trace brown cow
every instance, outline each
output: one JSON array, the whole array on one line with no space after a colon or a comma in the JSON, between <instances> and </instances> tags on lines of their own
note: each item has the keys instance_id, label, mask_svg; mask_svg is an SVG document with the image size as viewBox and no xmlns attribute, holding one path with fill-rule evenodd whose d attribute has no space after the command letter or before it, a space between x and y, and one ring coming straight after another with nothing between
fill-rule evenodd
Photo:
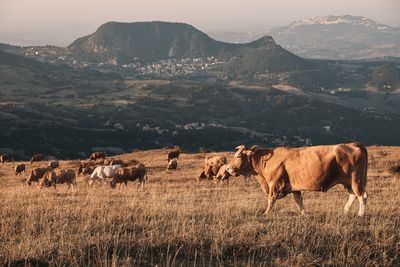
<instances>
[{"instance_id":1,"label":"brown cow","mask_svg":"<svg viewBox=\"0 0 400 267\"><path fill-rule=\"evenodd\" d=\"M43 167L45 168L40 167L38 168L36 168L32 169L28 177L27 182L26 180L27 185L31 185L31 182L38 182L47 171L51 171L52 169L49 167Z\"/></svg>"},{"instance_id":2,"label":"brown cow","mask_svg":"<svg viewBox=\"0 0 400 267\"><path fill-rule=\"evenodd\" d=\"M24 173L26 168L25 164L21 163L21 164L16 165L14 169L15 171L15 175L17 176L18 174L22 174L23 171Z\"/></svg>"},{"instance_id":3,"label":"brown cow","mask_svg":"<svg viewBox=\"0 0 400 267\"><path fill-rule=\"evenodd\" d=\"M6 154L1 154L0 157L0 161L1 163L5 163L5 162L9 161L8 155Z\"/></svg>"},{"instance_id":4,"label":"brown cow","mask_svg":"<svg viewBox=\"0 0 400 267\"><path fill-rule=\"evenodd\" d=\"M80 162L78 167L77 169L77 173L80 174L81 174L87 165L88 167L90 162Z\"/></svg>"},{"instance_id":5,"label":"brown cow","mask_svg":"<svg viewBox=\"0 0 400 267\"><path fill-rule=\"evenodd\" d=\"M92 174L96 167L98 167L98 165L88 165L90 166L86 166L82 171L82 175L90 175Z\"/></svg>"},{"instance_id":6,"label":"brown cow","mask_svg":"<svg viewBox=\"0 0 400 267\"><path fill-rule=\"evenodd\" d=\"M96 160L101 158L104 159L106 158L106 153L104 152L95 152L90 155L90 160Z\"/></svg>"},{"instance_id":7,"label":"brown cow","mask_svg":"<svg viewBox=\"0 0 400 267\"><path fill-rule=\"evenodd\" d=\"M57 161L53 161L49 162L48 166L52 168L53 169L59 168L59 162Z\"/></svg>"},{"instance_id":8,"label":"brown cow","mask_svg":"<svg viewBox=\"0 0 400 267\"><path fill-rule=\"evenodd\" d=\"M296 202L299 206L302 214L304 213L304 208L301 193L301 191L319 191L326 192L332 187L341 183L350 194L349 198L344 208L346 214L349 211L351 206L357 197L360 205L358 215L363 217L367 198L366 187L368 158L367 151L364 145L357 143L295 148L280 147L269 149L260 149L256 146L247 149L243 144L237 147L237 151L229 165L228 172L235 176L241 175L256 175L262 188L268 195L268 205L265 215L272 209L277 199L285 197L288 193L293 193Z\"/></svg>"},{"instance_id":9,"label":"brown cow","mask_svg":"<svg viewBox=\"0 0 400 267\"><path fill-rule=\"evenodd\" d=\"M34 162L44 161L45 157L43 154L34 154L31 159L30 162L32 164Z\"/></svg>"},{"instance_id":10,"label":"brown cow","mask_svg":"<svg viewBox=\"0 0 400 267\"><path fill-rule=\"evenodd\" d=\"M43 186L48 187L54 186L52 187L56 188L56 184L62 184L67 183L69 189L72 185L72 187L76 187L76 174L74 170L70 169L61 169L57 170L47 171L40 180L38 185L41 189Z\"/></svg>"},{"instance_id":11,"label":"brown cow","mask_svg":"<svg viewBox=\"0 0 400 267\"><path fill-rule=\"evenodd\" d=\"M229 177L231 176L229 172L228 171L229 165L227 164L223 164L219 169L217 174L215 178L215 181L220 181L224 182L225 181L229 182Z\"/></svg>"},{"instance_id":12,"label":"brown cow","mask_svg":"<svg viewBox=\"0 0 400 267\"><path fill-rule=\"evenodd\" d=\"M174 150L169 152L168 151L167 157L167 159L168 163L171 159L177 158L178 160L180 153L180 151L178 150Z\"/></svg>"},{"instance_id":13,"label":"brown cow","mask_svg":"<svg viewBox=\"0 0 400 267\"><path fill-rule=\"evenodd\" d=\"M115 174L111 182L110 181L110 186L114 189L117 183L125 183L125 184L127 188L127 182L130 181L134 181L139 178L139 183L138 188L141 184L144 189L145 179L144 180L145 176L147 180L147 174L146 169L144 164L140 164L136 167L127 167L118 169Z\"/></svg>"},{"instance_id":14,"label":"brown cow","mask_svg":"<svg viewBox=\"0 0 400 267\"><path fill-rule=\"evenodd\" d=\"M172 158L174 159L170 159L167 167L167 170L176 170L178 165L177 158Z\"/></svg>"},{"instance_id":15,"label":"brown cow","mask_svg":"<svg viewBox=\"0 0 400 267\"><path fill-rule=\"evenodd\" d=\"M220 167L227 163L227 158L224 156L213 156L211 157L207 157L204 162L204 168L200 175L195 178L199 180L207 179L211 179L218 174Z\"/></svg>"},{"instance_id":16,"label":"brown cow","mask_svg":"<svg viewBox=\"0 0 400 267\"><path fill-rule=\"evenodd\" d=\"M92 161L80 162L80 163L77 169L77 174L91 174L95 168L95 167L103 165L104 161L105 160L100 160L102 161Z\"/></svg>"}]
</instances>

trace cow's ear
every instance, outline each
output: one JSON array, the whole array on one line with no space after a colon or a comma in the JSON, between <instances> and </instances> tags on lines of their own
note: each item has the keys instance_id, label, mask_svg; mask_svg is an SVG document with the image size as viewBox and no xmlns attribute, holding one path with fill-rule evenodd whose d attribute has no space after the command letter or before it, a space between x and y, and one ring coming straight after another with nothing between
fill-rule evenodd
<instances>
[{"instance_id":1,"label":"cow's ear","mask_svg":"<svg viewBox=\"0 0 400 267\"><path fill-rule=\"evenodd\" d=\"M236 158L238 158L243 151L246 147L244 145L240 145L234 149L238 150L237 151L234 156Z\"/></svg>"}]
</instances>

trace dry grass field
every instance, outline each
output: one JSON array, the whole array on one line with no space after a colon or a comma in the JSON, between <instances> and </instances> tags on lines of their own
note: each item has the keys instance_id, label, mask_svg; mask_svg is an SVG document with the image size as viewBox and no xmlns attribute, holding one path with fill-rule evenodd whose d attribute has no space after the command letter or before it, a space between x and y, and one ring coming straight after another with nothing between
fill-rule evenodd
<instances>
[{"instance_id":1,"label":"dry grass field","mask_svg":"<svg viewBox=\"0 0 400 267\"><path fill-rule=\"evenodd\" d=\"M129 183L127 188L112 189L107 185L87 186L84 177L79 177L77 190L68 190L66 185L41 190L34 186L28 187L24 184L27 174L15 177L12 169L13 163L0 164L0 264L7 266L185 266L251 266L255 265L280 266L331 265L366 266L400 266L400 177L390 172L389 168L400 164L400 147L369 147L369 168L367 189L369 196L365 217L357 218L358 202L354 204L350 215L344 215L343 211L348 195L340 185L327 193L304 192L304 201L308 214L301 217L292 195L278 201L272 213L267 217L262 215L266 208L266 199L255 178L245 182L243 177L231 178L229 186L208 181L198 182L193 179L201 170L204 157L209 154L181 154L177 171L166 171L166 150L141 151L116 157L123 159L135 159L144 163L148 169L148 179L145 190L135 188L137 183ZM61 161L61 168L74 167L78 161ZM44 165L35 162L33 166ZM28 171L32 168L28 162Z\"/></svg>"}]
</instances>

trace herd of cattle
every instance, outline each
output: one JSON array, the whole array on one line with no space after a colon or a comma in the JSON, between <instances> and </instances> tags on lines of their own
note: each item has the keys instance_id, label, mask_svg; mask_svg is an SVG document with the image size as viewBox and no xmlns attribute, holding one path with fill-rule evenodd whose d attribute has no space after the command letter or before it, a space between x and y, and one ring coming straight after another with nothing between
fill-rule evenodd
<instances>
[{"instance_id":1,"label":"herd of cattle","mask_svg":"<svg viewBox=\"0 0 400 267\"><path fill-rule=\"evenodd\" d=\"M276 200L292 193L301 213L305 214L301 191L319 191L326 192L335 185L341 184L350 195L344 209L346 214L356 198L359 202L359 217L364 215L367 198L366 188L367 178L368 155L366 147L359 142L354 143L294 148L282 147L267 149L260 149L257 145L249 148L243 145L238 146L234 155L229 164L225 156L219 156L207 157L204 161L204 167L201 173L195 178L199 180L212 179L219 181L228 181L229 177L241 175L245 177L255 176L260 184L262 189L268 196L268 205L265 215L271 210ZM56 187L56 184L66 184L70 187L76 186L76 175L90 175L88 184L108 181L111 187L115 188L117 184L123 183L127 186L128 181L139 180L139 186L143 188L148 176L145 165L136 161L126 162L121 160L107 159L105 152L94 152L88 160L80 163L76 169L60 169L58 161L50 161L47 166L34 168L30 172L26 181L29 186L33 182L37 182L39 187ZM174 150L167 153L167 170L177 170L180 150ZM37 154L32 156L30 163L44 161L45 157L43 154ZM15 168L15 175L21 174L26 168L25 164L17 164ZM6 155L0 155L0 162L4 163L10 159Z\"/></svg>"},{"instance_id":2,"label":"herd of cattle","mask_svg":"<svg viewBox=\"0 0 400 267\"><path fill-rule=\"evenodd\" d=\"M50 161L46 166L32 168L25 183L30 186L34 182L38 183L39 188L55 186L58 184L67 184L68 188L77 186L76 179L78 175L89 175L88 184L91 185L94 183L108 181L111 187L115 188L117 184L124 184L127 186L128 181L139 181L138 187L144 188L145 180L147 177L147 173L145 165L134 160L126 162L120 159L107 159L106 152L93 152L87 161L80 162L76 170L72 169L61 169L58 161L54 160ZM197 178L198 180L209 179L218 179L224 181L229 177L227 171L227 158L223 156L206 157L204 169ZM176 170L178 166L178 159L180 154L180 150L174 150L167 153L167 170ZM26 171L26 166L23 162L14 166L15 175L21 175ZM45 155L41 154L36 154L31 157L30 163L45 161ZM3 163L9 161L9 158L5 153L0 156L0 162Z\"/></svg>"}]
</instances>

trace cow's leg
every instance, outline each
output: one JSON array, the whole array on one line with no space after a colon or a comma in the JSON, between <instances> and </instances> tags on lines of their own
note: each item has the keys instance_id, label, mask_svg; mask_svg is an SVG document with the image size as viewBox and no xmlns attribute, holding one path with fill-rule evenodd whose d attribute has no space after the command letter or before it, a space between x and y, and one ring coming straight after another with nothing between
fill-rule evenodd
<instances>
[{"instance_id":1,"label":"cow's leg","mask_svg":"<svg viewBox=\"0 0 400 267\"><path fill-rule=\"evenodd\" d=\"M273 207L277 199L278 194L275 191L275 185L271 185L269 188L268 205L267 209L264 214L265 215L269 214L268 213Z\"/></svg>"},{"instance_id":2,"label":"cow's leg","mask_svg":"<svg viewBox=\"0 0 400 267\"><path fill-rule=\"evenodd\" d=\"M300 209L301 214L303 215L307 214L305 212L305 207L304 207L302 195L300 191L295 191L297 192L293 192L293 194L294 198Z\"/></svg>"},{"instance_id":3,"label":"cow's leg","mask_svg":"<svg viewBox=\"0 0 400 267\"><path fill-rule=\"evenodd\" d=\"M365 212L365 208L367 199L367 195L365 191L362 196L357 196L359 203L359 209L358 216L362 217L363 216Z\"/></svg>"},{"instance_id":4,"label":"cow's leg","mask_svg":"<svg viewBox=\"0 0 400 267\"><path fill-rule=\"evenodd\" d=\"M367 200L367 193L363 190L365 190L363 185L361 183L359 178L358 180L358 176L356 172L353 172L352 177L352 185L351 187L359 202L359 209L358 216L361 217L363 216L365 212L365 208Z\"/></svg>"},{"instance_id":5,"label":"cow's leg","mask_svg":"<svg viewBox=\"0 0 400 267\"><path fill-rule=\"evenodd\" d=\"M350 210L350 209L356 198L357 198L355 194L351 192L349 195L349 198L344 208L344 213L347 214Z\"/></svg>"},{"instance_id":6,"label":"cow's leg","mask_svg":"<svg viewBox=\"0 0 400 267\"><path fill-rule=\"evenodd\" d=\"M144 181L141 182L140 181L137 187L137 189L141 186L143 190L144 188Z\"/></svg>"},{"instance_id":7,"label":"cow's leg","mask_svg":"<svg viewBox=\"0 0 400 267\"><path fill-rule=\"evenodd\" d=\"M267 181L263 178L264 177L258 176L256 177L259 182L260 186L261 186L261 188L265 194L269 194L269 187Z\"/></svg>"},{"instance_id":8,"label":"cow's leg","mask_svg":"<svg viewBox=\"0 0 400 267\"><path fill-rule=\"evenodd\" d=\"M264 214L265 215L267 215L269 212L273 207L275 203L277 198L276 197L275 195L270 193L268 197L268 205L267 209Z\"/></svg>"}]
</instances>

